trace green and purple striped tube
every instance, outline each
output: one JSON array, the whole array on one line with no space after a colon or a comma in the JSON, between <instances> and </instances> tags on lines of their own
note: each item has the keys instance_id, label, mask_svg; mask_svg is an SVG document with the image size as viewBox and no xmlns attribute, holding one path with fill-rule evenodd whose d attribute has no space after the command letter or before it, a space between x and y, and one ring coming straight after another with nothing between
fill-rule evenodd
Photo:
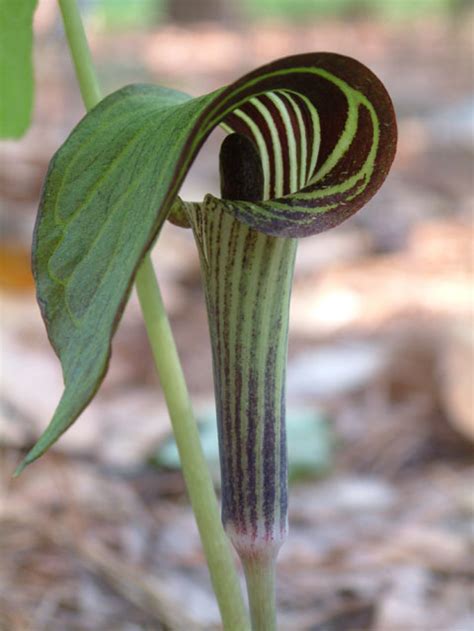
<instances>
[{"instance_id":1,"label":"green and purple striped tube","mask_svg":"<svg viewBox=\"0 0 474 631\"><path fill-rule=\"evenodd\" d=\"M267 236L250 228L224 211L214 198L208 198L207 202L191 211L191 220L199 245L201 267L208 312L213 359L222 482L222 516L224 527L242 558L258 552L259 548L278 550L287 533L287 464L285 430L285 378L288 332L288 313L297 240Z\"/></svg>"}]
</instances>

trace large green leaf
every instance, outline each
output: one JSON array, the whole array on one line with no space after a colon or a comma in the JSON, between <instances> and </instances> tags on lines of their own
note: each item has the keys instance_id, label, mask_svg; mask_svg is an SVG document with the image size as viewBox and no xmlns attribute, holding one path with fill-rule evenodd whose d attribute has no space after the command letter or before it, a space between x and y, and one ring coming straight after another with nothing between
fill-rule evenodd
<instances>
[{"instance_id":1,"label":"large green leaf","mask_svg":"<svg viewBox=\"0 0 474 631\"><path fill-rule=\"evenodd\" d=\"M7 138L17 138L23 135L28 128L30 123L34 90L32 52L33 34L32 29L33 15L38 0L0 0L0 137Z\"/></svg>"},{"instance_id":2,"label":"large green leaf","mask_svg":"<svg viewBox=\"0 0 474 631\"><path fill-rule=\"evenodd\" d=\"M112 94L86 115L53 158L47 176L35 231L33 266L41 309L52 344L61 360L66 388L50 425L25 460L25 465L41 455L74 421L94 395L106 371L112 337L126 301L137 267L166 219L183 180L202 143L218 124L249 138L259 150L264 176L262 201L224 202L225 210L253 228L270 235L295 237L313 234L334 226L356 211L376 192L387 174L395 152L396 128L391 100L381 82L365 66L352 59L327 52L289 57L260 68L226 88L195 100L179 92L148 85L131 85Z\"/></svg>"}]
</instances>

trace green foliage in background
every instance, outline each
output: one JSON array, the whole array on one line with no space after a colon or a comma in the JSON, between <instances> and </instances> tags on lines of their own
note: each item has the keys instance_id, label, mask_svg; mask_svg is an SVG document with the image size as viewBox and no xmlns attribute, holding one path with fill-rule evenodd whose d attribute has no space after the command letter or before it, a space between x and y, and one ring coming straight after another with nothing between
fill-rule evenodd
<instances>
[{"instance_id":1,"label":"green foliage in background","mask_svg":"<svg viewBox=\"0 0 474 631\"><path fill-rule=\"evenodd\" d=\"M369 15L381 16L387 18L408 18L417 16L450 11L458 8L461 4L459 0L243 0L248 15L255 17L278 17L288 19L301 19L311 17L336 17L340 18Z\"/></svg>"},{"instance_id":2,"label":"green foliage in background","mask_svg":"<svg viewBox=\"0 0 474 631\"><path fill-rule=\"evenodd\" d=\"M18 138L24 134L30 123L33 101L34 85L32 55L33 34L32 29L33 16L36 5L36 0L0 0L0 137L7 138Z\"/></svg>"},{"instance_id":3,"label":"green foliage in background","mask_svg":"<svg viewBox=\"0 0 474 631\"><path fill-rule=\"evenodd\" d=\"M309 18L320 19L330 18L347 19L366 16L387 19L405 19L436 14L449 14L469 4L470 0L221 0L224 4L228 3L232 7L245 19L280 19L288 21L298 21ZM148 27L167 19L167 8L174 0L91 0L86 5L93 20L105 29L112 29ZM199 3L199 0L189 0L189 2Z\"/></svg>"},{"instance_id":4,"label":"green foliage in background","mask_svg":"<svg viewBox=\"0 0 474 631\"><path fill-rule=\"evenodd\" d=\"M112 30L124 28L141 28L152 25L162 20L165 16L165 4L164 0L97 0L89 5L93 20L103 28Z\"/></svg>"}]
</instances>

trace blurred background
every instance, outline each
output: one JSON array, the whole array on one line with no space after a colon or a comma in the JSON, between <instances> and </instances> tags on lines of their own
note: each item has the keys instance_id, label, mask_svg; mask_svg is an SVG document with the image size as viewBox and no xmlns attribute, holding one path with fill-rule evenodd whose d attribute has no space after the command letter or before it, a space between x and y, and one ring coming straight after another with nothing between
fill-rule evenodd
<instances>
[{"instance_id":1,"label":"blurred background","mask_svg":"<svg viewBox=\"0 0 474 631\"><path fill-rule=\"evenodd\" d=\"M131 82L154 82L199 96L276 57L307 51L334 51L358 58L378 74L392 96L399 119L399 151L387 183L368 206L336 230L300 242L291 311L288 381L290 472L290 536L279 559L278 596L282 631L466 631L474 629L472 602L473 425L472 234L474 101L473 66L474 9L471 0L83 0L80 4L105 94ZM1 299L0 520L0 629L7 631L107 631L219 629L219 618L170 434L168 417L153 366L135 294L131 299L114 342L110 371L97 398L54 449L13 482L12 470L49 421L62 389L60 366L48 342L35 300L29 265L31 236L40 190L49 159L84 114L55 0L40 0L35 19L36 100L33 126L21 141L0 143L0 295ZM202 431L203 443L219 486L209 342L196 252L190 232L166 225L153 256ZM183 198L196 200L219 191L217 158L221 135L208 140L185 182Z\"/></svg>"}]
</instances>

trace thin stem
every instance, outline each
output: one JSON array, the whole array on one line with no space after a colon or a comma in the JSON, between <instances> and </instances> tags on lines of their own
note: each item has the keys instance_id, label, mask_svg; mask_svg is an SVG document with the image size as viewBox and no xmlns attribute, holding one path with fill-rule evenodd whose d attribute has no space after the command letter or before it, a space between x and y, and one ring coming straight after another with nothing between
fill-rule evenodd
<instances>
[{"instance_id":1,"label":"thin stem","mask_svg":"<svg viewBox=\"0 0 474 631\"><path fill-rule=\"evenodd\" d=\"M216 496L202 449L183 373L150 258L146 256L137 274L136 286L155 362L167 403L180 456L184 477L200 535L221 615L225 631L247 631L248 619L228 541L221 524ZM76 0L58 0L61 9L68 41L84 103L87 109L94 107L101 99L100 90Z\"/></svg>"},{"instance_id":2,"label":"thin stem","mask_svg":"<svg viewBox=\"0 0 474 631\"><path fill-rule=\"evenodd\" d=\"M260 555L254 557L250 555L246 558L242 558L242 561L245 573L251 617L252 631L276 631L275 574L275 557L271 555L263 557Z\"/></svg>"},{"instance_id":3,"label":"thin stem","mask_svg":"<svg viewBox=\"0 0 474 631\"><path fill-rule=\"evenodd\" d=\"M79 86L84 104L87 110L92 109L102 98L98 80L78 7L75 0L58 0L61 11L70 51L74 64Z\"/></svg>"},{"instance_id":4,"label":"thin stem","mask_svg":"<svg viewBox=\"0 0 474 631\"><path fill-rule=\"evenodd\" d=\"M150 258L146 256L137 274L136 287L147 329L149 339L170 415L182 465L183 472L211 575L212 582L220 608L225 628L231 631L247 628L247 619L237 577L228 543L220 521L219 510L208 468L205 460L191 406L184 377L174 341Z\"/></svg>"}]
</instances>

